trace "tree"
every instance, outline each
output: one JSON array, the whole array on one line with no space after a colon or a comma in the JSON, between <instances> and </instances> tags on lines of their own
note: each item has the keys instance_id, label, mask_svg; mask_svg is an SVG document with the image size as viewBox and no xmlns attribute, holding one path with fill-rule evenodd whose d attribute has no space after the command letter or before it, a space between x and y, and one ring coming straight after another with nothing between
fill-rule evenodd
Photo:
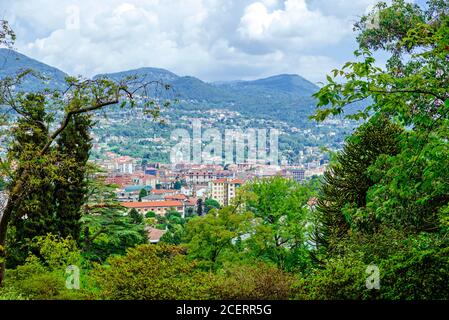
<instances>
[{"instance_id":1,"label":"tree","mask_svg":"<svg viewBox=\"0 0 449 320\"><path fill-rule=\"evenodd\" d=\"M141 189L139 193L139 197L138 199L140 203L143 200L141 199L148 196L148 191L145 189Z\"/></svg>"},{"instance_id":2,"label":"tree","mask_svg":"<svg viewBox=\"0 0 449 320\"><path fill-rule=\"evenodd\" d=\"M251 214L246 212L237 212L237 207L226 207L218 211L214 210L202 217L196 217L192 219L186 224L183 242L187 248L189 256L194 259L200 260L205 268L215 268L222 262L222 258L228 253L236 250L234 243L236 242L249 232L251 224Z\"/></svg>"},{"instance_id":3,"label":"tree","mask_svg":"<svg viewBox=\"0 0 449 320\"><path fill-rule=\"evenodd\" d=\"M142 214L141 214L134 208L132 208L128 214L129 217L134 224L139 224L143 223L143 218Z\"/></svg>"},{"instance_id":4,"label":"tree","mask_svg":"<svg viewBox=\"0 0 449 320\"><path fill-rule=\"evenodd\" d=\"M92 123L90 115L76 115L70 120L66 129L61 134L57 141L56 151L59 157L57 165L60 172L58 174L61 178L56 181L54 189L54 198L56 208L57 224L56 228L60 236L64 238L69 236L73 239L78 240L80 235L80 228L81 208L86 200L87 192L87 164L92 146L89 130L91 129Z\"/></svg>"},{"instance_id":5,"label":"tree","mask_svg":"<svg viewBox=\"0 0 449 320\"><path fill-rule=\"evenodd\" d=\"M359 47L356 53L357 62L348 62L339 70L333 70L326 83L315 96L319 100L315 120L323 120L329 116L341 114L347 105L363 100L368 102L367 109L347 117L358 119L371 118L369 126L383 119L387 119L393 124L404 128L397 145L397 152L378 155L375 160L366 165L365 178L361 180L365 187L357 192L355 197L341 200L342 213L347 223L348 232L345 238L338 238L332 245L337 248L338 255L329 257L304 287L315 289L317 296L325 299L364 298L399 299L438 299L447 295L446 274L448 254L446 240L449 219L448 174L446 169L449 164L448 126L449 122L449 75L448 52L449 26L449 5L448 1L430 0L423 7L400 0L394 0L390 5L379 3L371 15L362 17L356 25ZM366 277L361 275L368 264L376 264L382 271L382 283L380 292L368 294L362 287ZM372 51L381 51L388 53L389 58L385 68L378 67ZM357 157L350 157L340 172L350 172L350 166ZM374 28L369 24L374 14L378 17L378 26ZM375 139L376 131L366 133L367 139ZM361 142L358 148L362 155L367 151Z\"/></svg>"},{"instance_id":6,"label":"tree","mask_svg":"<svg viewBox=\"0 0 449 320\"><path fill-rule=\"evenodd\" d=\"M220 208L220 204L216 200L207 198L209 199L207 199L205 200L204 205L204 212L207 214L210 210L214 209L218 209Z\"/></svg>"},{"instance_id":7,"label":"tree","mask_svg":"<svg viewBox=\"0 0 449 320\"><path fill-rule=\"evenodd\" d=\"M196 212L198 216L202 216L203 214L203 201L200 197L197 201L197 210Z\"/></svg>"},{"instance_id":8,"label":"tree","mask_svg":"<svg viewBox=\"0 0 449 320\"><path fill-rule=\"evenodd\" d=\"M148 241L144 223L137 223L128 215L126 215L126 209L116 200L115 193L115 186L111 185L105 185L102 180L94 179L90 179L88 186L89 191L87 200L83 207L83 215L81 219L82 234L81 235L81 247L84 255L88 260L104 262L108 256L115 254L124 254L127 248L133 247L137 245L146 243Z\"/></svg>"},{"instance_id":9,"label":"tree","mask_svg":"<svg viewBox=\"0 0 449 320\"><path fill-rule=\"evenodd\" d=\"M145 112L154 117L159 117L161 105L149 97L149 89L155 85L160 85L160 82L144 83L140 82L134 77L130 77L118 82L104 78L92 80L85 80L68 77L67 82L68 89L64 93L45 91L39 97L49 97L52 108L59 107L57 120L55 124L56 129L47 135L42 144L29 145L33 150L35 159L40 159L41 164L46 164L45 159L51 156L54 144L63 133L70 125L72 119L78 115L88 114L111 105L120 104L123 108L128 104L132 107L136 105L134 97L137 92L144 99L139 99L139 103L142 103ZM16 208L22 207L22 203L27 197L29 189L37 179L32 179L35 170L42 170L38 162L34 162L34 166L30 167L30 162L18 164L19 171L10 170L8 166L3 166L3 159L1 168L14 182L8 186L8 200L4 208L0 221L0 286L4 277L5 267L4 263L6 239L9 222L14 219L18 221L22 216L16 214ZM14 77L8 77L1 80L0 105L5 109L16 112L20 118L29 116L23 110L23 105L16 102L23 100L24 94L17 94L14 90L25 76L32 74L32 71L28 70ZM168 107L170 102L164 101L162 107ZM128 83L133 83L132 88ZM168 90L169 86L163 85ZM54 116L51 121L56 121Z\"/></svg>"},{"instance_id":10,"label":"tree","mask_svg":"<svg viewBox=\"0 0 449 320\"><path fill-rule=\"evenodd\" d=\"M58 178L53 149L49 154L37 159L36 149L45 145L48 134L48 127L46 123L51 120L45 109L45 97L40 94L27 94L17 98L18 106L23 114L28 115L19 119L16 127L12 129L12 137L8 152L9 162L17 161L18 166L14 173L11 184L15 183L25 171L29 172L29 179L27 191L19 205L13 208L13 218L11 222L14 238L9 239L10 250L8 254L8 265L13 266L23 263L27 257L34 237L43 236L49 233L57 233L57 218L54 214L54 180Z\"/></svg>"},{"instance_id":11,"label":"tree","mask_svg":"<svg viewBox=\"0 0 449 320\"><path fill-rule=\"evenodd\" d=\"M10 47L14 44L16 37L15 33L14 32L9 25L8 21L4 20L0 20L0 46L3 46Z\"/></svg>"},{"instance_id":12,"label":"tree","mask_svg":"<svg viewBox=\"0 0 449 320\"><path fill-rule=\"evenodd\" d=\"M196 214L196 213L193 207L189 207L187 208L186 209L186 217L191 217Z\"/></svg>"},{"instance_id":13,"label":"tree","mask_svg":"<svg viewBox=\"0 0 449 320\"><path fill-rule=\"evenodd\" d=\"M153 211L148 211L145 216L147 218L154 218L156 217L156 213Z\"/></svg>"},{"instance_id":14,"label":"tree","mask_svg":"<svg viewBox=\"0 0 449 320\"><path fill-rule=\"evenodd\" d=\"M15 298L23 299L48 300L59 299L63 300L74 299L84 299L88 297L84 295L84 287L79 290L71 290L66 287L66 268L71 265L82 266L82 259L76 243L73 239L68 238L64 239L51 234L44 236L36 237L34 244L36 254L30 254L27 258L26 263L12 270L9 270L8 277L0 291L0 297L3 290L15 293ZM84 273L82 269L81 275Z\"/></svg>"},{"instance_id":15,"label":"tree","mask_svg":"<svg viewBox=\"0 0 449 320\"><path fill-rule=\"evenodd\" d=\"M176 190L180 190L182 187L182 182L178 180L176 181L175 181L174 185L174 189Z\"/></svg>"},{"instance_id":16,"label":"tree","mask_svg":"<svg viewBox=\"0 0 449 320\"><path fill-rule=\"evenodd\" d=\"M224 268L223 272L217 274L214 282L212 290L219 299L228 300L289 300L293 295L293 286L296 280L294 276L272 266L260 262L255 264L243 264L239 263L228 265Z\"/></svg>"},{"instance_id":17,"label":"tree","mask_svg":"<svg viewBox=\"0 0 449 320\"><path fill-rule=\"evenodd\" d=\"M319 101L319 109L314 118L321 120L332 114L340 114L348 104L369 98L372 102L364 111L349 117L356 118L372 116L378 118L385 117L408 129L401 136L400 150L394 155L380 157L367 171L375 183L366 193L366 210L357 214L361 220L365 220L375 218L383 224L393 227L407 228L412 233L423 231L436 232L439 228L439 223L448 205L447 170L443 170L449 162L446 156L449 99L449 69L447 61L447 39L449 35L448 11L449 3L444 1L430 0L425 8L400 0L395 0L389 7L384 2L377 5L374 13L378 16L379 28L371 28L369 24L370 16L362 17L355 29L361 32L358 37L359 49L356 53L359 62L349 62L340 70L334 70L328 78L328 83L315 95ZM385 50L390 56L385 70L376 66L371 50Z\"/></svg>"},{"instance_id":18,"label":"tree","mask_svg":"<svg viewBox=\"0 0 449 320\"><path fill-rule=\"evenodd\" d=\"M210 275L197 270L195 262L189 261L182 248L163 244L144 245L128 250L126 256L108 258L108 267L98 266L93 270L93 276L100 289L100 298L115 300L119 299L128 300L136 299L143 300L206 299L211 298L210 289Z\"/></svg>"},{"instance_id":19,"label":"tree","mask_svg":"<svg viewBox=\"0 0 449 320\"><path fill-rule=\"evenodd\" d=\"M302 185L298 182L279 177L258 180L245 184L242 188L240 197L246 209L254 215L254 230L244 244L250 256L276 264L281 269L288 270L303 269L309 261L309 252L308 243L310 235L309 227L311 220L310 212L307 203L316 191L314 185Z\"/></svg>"},{"instance_id":20,"label":"tree","mask_svg":"<svg viewBox=\"0 0 449 320\"><path fill-rule=\"evenodd\" d=\"M367 192L375 183L369 175L368 169L381 155L392 156L400 151L399 141L402 130L399 126L391 123L387 118L383 117L378 119L373 118L367 123L359 127L351 137L347 139L344 149L338 153L324 175L324 180L320 190L316 215L316 226L314 238L317 245L325 248L328 253L332 251L338 241L345 237L350 227L355 225L359 222L355 213L351 215L348 211L366 207ZM366 231L375 231L375 225L364 220L364 225L358 223L358 227Z\"/></svg>"}]
</instances>

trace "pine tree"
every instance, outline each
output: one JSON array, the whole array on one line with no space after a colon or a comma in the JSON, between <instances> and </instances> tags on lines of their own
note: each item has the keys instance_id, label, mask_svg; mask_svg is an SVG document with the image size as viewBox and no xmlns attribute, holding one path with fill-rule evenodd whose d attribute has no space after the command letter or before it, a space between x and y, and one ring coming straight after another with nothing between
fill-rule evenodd
<instances>
[{"instance_id":1,"label":"pine tree","mask_svg":"<svg viewBox=\"0 0 449 320\"><path fill-rule=\"evenodd\" d=\"M20 99L20 110L25 116L20 118L12 132L12 139L8 156L16 161L18 167L9 186L14 186L15 181L25 169L30 173L29 183L24 197L20 205L14 208L11 224L14 230L13 235L14 239L9 239L8 263L14 265L23 262L27 255L31 241L35 236L44 235L51 232L55 232L55 221L56 217L54 213L53 198L55 167L51 165L54 155L54 151L43 157L37 157L37 151L47 143L49 115L45 112L45 98L39 94L28 94Z\"/></svg>"},{"instance_id":2,"label":"pine tree","mask_svg":"<svg viewBox=\"0 0 449 320\"><path fill-rule=\"evenodd\" d=\"M365 208L367 191L374 183L367 174L367 169L381 154L392 155L399 153L398 139L402 130L399 126L392 123L385 116L376 119L372 119L367 123L359 127L351 137L347 139L344 149L336 155L335 162L330 165L324 176L324 181L318 198L317 215L317 227L315 233L315 240L319 248L324 248L331 252L334 248L334 245L346 235L351 226L351 217L346 216L344 208Z\"/></svg>"},{"instance_id":3,"label":"pine tree","mask_svg":"<svg viewBox=\"0 0 449 320\"><path fill-rule=\"evenodd\" d=\"M91 138L89 132L92 125L91 117L88 115L76 115L71 120L65 131L61 135L57 141L57 152L59 159L58 167L60 171L59 175L61 178L56 182L54 198L56 208L57 224L58 233L63 237L71 236L73 239L78 240L80 235L80 228L81 208L85 201L87 190L86 167L92 145Z\"/></svg>"},{"instance_id":4,"label":"pine tree","mask_svg":"<svg viewBox=\"0 0 449 320\"><path fill-rule=\"evenodd\" d=\"M202 216L203 214L203 201L200 197L200 199L198 199L197 204L197 214L198 216Z\"/></svg>"},{"instance_id":5,"label":"pine tree","mask_svg":"<svg viewBox=\"0 0 449 320\"><path fill-rule=\"evenodd\" d=\"M139 198L138 199L140 203L143 200L141 199L148 196L148 192L147 190L143 188L143 189L140 190L139 194Z\"/></svg>"},{"instance_id":6,"label":"pine tree","mask_svg":"<svg viewBox=\"0 0 449 320\"><path fill-rule=\"evenodd\" d=\"M128 215L132 222L132 223L137 224L142 224L144 219L143 215L138 212L134 207L133 209L131 209Z\"/></svg>"}]
</instances>

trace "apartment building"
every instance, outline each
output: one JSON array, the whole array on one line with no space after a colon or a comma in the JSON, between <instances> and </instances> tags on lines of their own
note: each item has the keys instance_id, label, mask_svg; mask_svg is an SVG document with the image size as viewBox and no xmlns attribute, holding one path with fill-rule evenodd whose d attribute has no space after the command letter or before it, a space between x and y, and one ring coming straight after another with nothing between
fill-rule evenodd
<instances>
[{"instance_id":1,"label":"apartment building","mask_svg":"<svg viewBox=\"0 0 449 320\"><path fill-rule=\"evenodd\" d=\"M209 183L209 193L210 197L218 202L223 206L227 206L231 204L232 199L234 199L236 195L237 188L241 186L245 181L238 179L231 179L223 178L214 180Z\"/></svg>"}]
</instances>

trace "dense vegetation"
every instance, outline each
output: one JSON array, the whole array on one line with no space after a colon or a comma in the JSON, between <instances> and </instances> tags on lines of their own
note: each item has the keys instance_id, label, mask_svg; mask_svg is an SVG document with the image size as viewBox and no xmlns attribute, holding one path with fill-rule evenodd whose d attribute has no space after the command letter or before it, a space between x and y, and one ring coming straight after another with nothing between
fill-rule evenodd
<instances>
[{"instance_id":1,"label":"dense vegetation","mask_svg":"<svg viewBox=\"0 0 449 320\"><path fill-rule=\"evenodd\" d=\"M449 199L448 194L449 136L449 5L447 1L429 0L426 9L402 0L394 0L390 6L383 3L377 5L379 25L372 29L369 16L362 17L357 24L359 48L355 62L349 62L340 70L334 70L323 87L315 95L319 103L314 119L321 121L332 115L342 114L346 105L362 100L370 102L367 109L350 117L366 120L347 140L343 150L334 155L325 177L302 184L278 177L253 181L243 186L231 206L220 208L211 199L202 204L196 215L193 211L185 219L171 212L161 219L150 212L143 218L131 212L126 215L112 197L110 187L89 179L88 168L75 174L85 176L84 184L76 184L85 196L79 220L58 213L58 204L72 209L75 204L48 195L50 188L39 188L40 184L58 182L51 177L60 177L63 184L69 180L55 169L62 159L81 156L70 152L70 139L63 143L64 135L46 152L37 153L45 163L30 161L29 154L41 149L48 127L42 125L41 117L45 117L41 95L21 96L22 111L33 106L24 121L34 121L30 136L22 136L20 121L15 127L18 131L11 143L10 153L18 157L19 166L14 165L12 179L6 181L7 191L17 193L17 178L24 169L30 181L21 181L34 192L21 193L13 208L9 241L15 237L34 240L28 243L26 260L22 258L8 269L0 293L3 299L355 299L447 299L449 295ZM146 244L142 231L145 223L163 226L169 230L158 245ZM65 288L65 270L70 264L80 267L81 283L79 291ZM43 234L41 228L16 228L18 214L29 217L31 226L45 218L49 233ZM391 54L385 69L378 67L373 54L379 49ZM79 119L81 127L75 126L77 118L70 118L77 133L84 132L87 118ZM379 271L380 285L370 286L373 267ZM43 200L55 205L46 212L38 205ZM92 103L89 93L76 103ZM59 223L69 226L70 234L63 234ZM33 141L16 147L14 143L25 138ZM106 87L118 89L109 80ZM82 134L70 135L82 139Z\"/></svg>"}]
</instances>

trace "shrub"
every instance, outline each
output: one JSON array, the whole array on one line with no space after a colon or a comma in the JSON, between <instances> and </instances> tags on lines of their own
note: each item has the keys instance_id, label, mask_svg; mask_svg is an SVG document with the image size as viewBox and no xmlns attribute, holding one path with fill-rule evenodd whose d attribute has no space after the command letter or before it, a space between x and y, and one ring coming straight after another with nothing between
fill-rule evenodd
<instances>
[{"instance_id":1,"label":"shrub","mask_svg":"<svg viewBox=\"0 0 449 320\"><path fill-rule=\"evenodd\" d=\"M210 291L210 276L206 273L200 272L195 269L195 263L187 260L182 248L163 244L156 245L141 245L127 251L127 256L108 258L108 266L97 265L93 271L93 278L100 289L99 297L105 299L135 299L142 300L207 299L211 298Z\"/></svg>"},{"instance_id":2,"label":"shrub","mask_svg":"<svg viewBox=\"0 0 449 320\"><path fill-rule=\"evenodd\" d=\"M263 263L259 263L254 265L243 265L237 264L228 266L220 273L215 278L213 292L219 299L232 300L284 300L289 299L292 295L292 287L295 282L294 276L281 270Z\"/></svg>"}]
</instances>

